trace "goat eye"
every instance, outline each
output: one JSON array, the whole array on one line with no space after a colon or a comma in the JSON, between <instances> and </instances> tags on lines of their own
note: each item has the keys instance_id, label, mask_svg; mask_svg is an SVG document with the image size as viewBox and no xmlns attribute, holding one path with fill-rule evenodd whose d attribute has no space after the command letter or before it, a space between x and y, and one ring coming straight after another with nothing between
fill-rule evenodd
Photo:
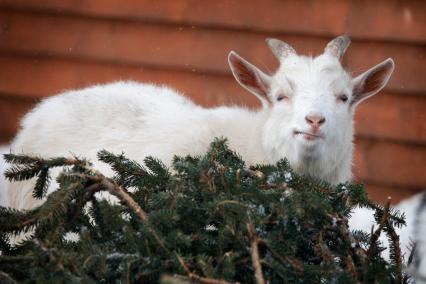
<instances>
[{"instance_id":1,"label":"goat eye","mask_svg":"<svg viewBox=\"0 0 426 284\"><path fill-rule=\"evenodd\" d=\"M338 99L343 102L346 103L348 99L348 96L344 94L342 94L338 96Z\"/></svg>"},{"instance_id":2,"label":"goat eye","mask_svg":"<svg viewBox=\"0 0 426 284\"><path fill-rule=\"evenodd\" d=\"M281 101L285 99L289 99L288 98L286 95L282 94L278 94L277 99L277 101Z\"/></svg>"}]
</instances>

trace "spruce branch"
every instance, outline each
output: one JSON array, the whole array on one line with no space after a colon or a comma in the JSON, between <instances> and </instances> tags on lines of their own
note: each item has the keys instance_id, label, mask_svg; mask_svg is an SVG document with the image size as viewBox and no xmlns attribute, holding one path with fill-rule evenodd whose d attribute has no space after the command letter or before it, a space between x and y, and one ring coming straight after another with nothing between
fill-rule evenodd
<instances>
[{"instance_id":1,"label":"spruce branch","mask_svg":"<svg viewBox=\"0 0 426 284\"><path fill-rule=\"evenodd\" d=\"M390 250L390 257L392 260L393 264L396 268L396 272L395 279L397 283L402 283L403 278L402 273L402 269L403 263L400 245L399 237L395 231L392 222L388 220L387 218L385 227L385 231L388 236L388 237L390 244L389 248Z\"/></svg>"}]
</instances>

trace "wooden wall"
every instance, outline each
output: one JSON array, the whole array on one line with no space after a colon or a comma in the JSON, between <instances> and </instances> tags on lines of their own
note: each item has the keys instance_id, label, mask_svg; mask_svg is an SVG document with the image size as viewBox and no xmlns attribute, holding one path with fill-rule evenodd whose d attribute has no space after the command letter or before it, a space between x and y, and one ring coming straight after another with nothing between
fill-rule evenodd
<instances>
[{"instance_id":1,"label":"wooden wall","mask_svg":"<svg viewBox=\"0 0 426 284\"><path fill-rule=\"evenodd\" d=\"M345 57L345 64L356 74L392 56L396 63L396 70L386 90L359 107L356 119L357 136L354 169L356 178L366 183L371 196L380 202L391 194L395 201L426 188L426 1L373 1L343 0L339 1L229 0L202 1L180 0L161 1L153 0L126 1L114 0L0 0L0 142L8 142L17 131L19 119L42 97L53 95L65 89L76 88L119 79L130 79L155 82L170 85L190 96L197 102L206 106L235 103L258 107L256 99L238 86L231 76L227 63L227 55L230 50L235 50L264 70L272 70L278 65L263 41L268 37L279 38L291 44L300 54L319 54L332 37L341 34L349 34L354 40Z\"/></svg>"}]
</instances>

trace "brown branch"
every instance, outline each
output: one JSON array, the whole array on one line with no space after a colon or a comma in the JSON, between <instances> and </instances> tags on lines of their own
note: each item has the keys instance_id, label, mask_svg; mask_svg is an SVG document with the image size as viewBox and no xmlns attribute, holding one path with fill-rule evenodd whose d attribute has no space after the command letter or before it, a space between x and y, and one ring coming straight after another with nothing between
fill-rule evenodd
<instances>
[{"instance_id":1,"label":"brown branch","mask_svg":"<svg viewBox=\"0 0 426 284\"><path fill-rule=\"evenodd\" d=\"M214 192L216 191L213 180L212 181L212 176L210 172L209 171L207 172L203 172L200 177L200 182L204 182L207 183L207 184L209 191Z\"/></svg>"},{"instance_id":2,"label":"brown branch","mask_svg":"<svg viewBox=\"0 0 426 284\"><path fill-rule=\"evenodd\" d=\"M258 248L258 243L259 241L257 236L255 233L254 225L248 222L246 224L249 239L251 243L251 252L252 264L254 268L255 272L255 278L257 283L260 284L265 284L265 282L262 271Z\"/></svg>"},{"instance_id":3,"label":"brown branch","mask_svg":"<svg viewBox=\"0 0 426 284\"><path fill-rule=\"evenodd\" d=\"M122 202L130 207L143 222L148 221L148 219L147 215L141 207L131 197L122 187L117 184L112 182L107 179L103 179L101 183L101 185L108 189L109 192L119 198Z\"/></svg>"},{"instance_id":4,"label":"brown branch","mask_svg":"<svg viewBox=\"0 0 426 284\"><path fill-rule=\"evenodd\" d=\"M187 275L190 280L205 284L231 284L231 283L224 280L202 277L190 271L190 270L185 262L180 255L178 255L175 251L175 256L176 256L179 262L185 271Z\"/></svg>"},{"instance_id":5,"label":"brown branch","mask_svg":"<svg viewBox=\"0 0 426 284\"><path fill-rule=\"evenodd\" d=\"M219 169L221 183L222 183L224 189L226 190L227 188L227 184L225 179L225 175L226 167L222 166Z\"/></svg>"},{"instance_id":6,"label":"brown branch","mask_svg":"<svg viewBox=\"0 0 426 284\"><path fill-rule=\"evenodd\" d=\"M239 169L237 169L236 174L236 179L237 187L238 189L241 185L241 176L240 178L241 174L241 170Z\"/></svg>"},{"instance_id":7,"label":"brown branch","mask_svg":"<svg viewBox=\"0 0 426 284\"><path fill-rule=\"evenodd\" d=\"M318 235L318 239L317 240L318 242L315 248L316 253L326 262L328 262L332 261L334 257L331 252L330 248L324 243L323 236L323 231L321 230Z\"/></svg>"},{"instance_id":8,"label":"brown branch","mask_svg":"<svg viewBox=\"0 0 426 284\"><path fill-rule=\"evenodd\" d=\"M371 260L373 256L374 251L376 248L376 243L379 238L382 231L388 219L390 203L391 203L391 199L392 198L388 197L388 200L384 208L381 220L380 221L379 226L372 234L370 238L370 244L369 248L367 252L367 259L365 265L366 269Z\"/></svg>"},{"instance_id":9,"label":"brown branch","mask_svg":"<svg viewBox=\"0 0 426 284\"><path fill-rule=\"evenodd\" d=\"M354 278L354 279L358 279L358 274L357 276L355 265L351 255L349 255L345 257L345 264L348 271Z\"/></svg>"}]
</instances>

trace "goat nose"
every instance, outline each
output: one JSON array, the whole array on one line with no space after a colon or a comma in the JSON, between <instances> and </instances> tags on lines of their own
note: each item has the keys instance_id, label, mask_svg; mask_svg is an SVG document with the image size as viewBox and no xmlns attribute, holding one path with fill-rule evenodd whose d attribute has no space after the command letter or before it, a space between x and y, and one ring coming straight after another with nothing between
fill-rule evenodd
<instances>
[{"instance_id":1,"label":"goat nose","mask_svg":"<svg viewBox=\"0 0 426 284\"><path fill-rule=\"evenodd\" d=\"M315 128L319 128L322 124L324 124L326 120L325 117L316 115L309 115L305 117L306 122L310 125Z\"/></svg>"}]
</instances>

